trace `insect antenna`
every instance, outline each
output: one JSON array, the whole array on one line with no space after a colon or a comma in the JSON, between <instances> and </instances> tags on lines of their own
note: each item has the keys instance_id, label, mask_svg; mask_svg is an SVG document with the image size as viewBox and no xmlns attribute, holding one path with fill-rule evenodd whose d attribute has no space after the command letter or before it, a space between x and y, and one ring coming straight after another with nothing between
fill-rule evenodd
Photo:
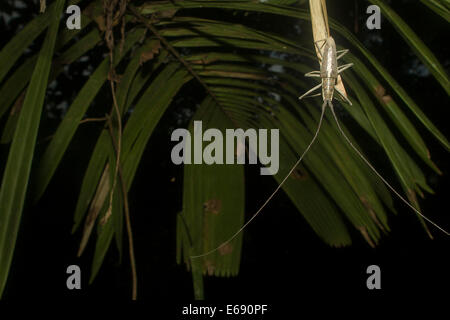
<instances>
[{"instance_id":1,"label":"insect antenna","mask_svg":"<svg viewBox=\"0 0 450 320\"><path fill-rule=\"evenodd\" d=\"M330 108L336 123L340 132L344 138L347 142L367 165L383 182L393 193L409 207L414 211L420 216L445 234L450 236L450 233L442 228L424 215L418 210L414 207L395 190L382 176L354 145L347 136L342 129L335 112L331 101L327 101Z\"/></svg>"},{"instance_id":2,"label":"insect antenna","mask_svg":"<svg viewBox=\"0 0 450 320\"><path fill-rule=\"evenodd\" d=\"M257 217L264 208L281 188L295 169L300 163L318 137L319 132L323 121L326 105L327 102L325 101L322 106L322 109L320 118L317 129L311 141L303 153L296 162L285 177L277 187L275 190L267 199L253 216L237 231L229 239L222 243L217 247L203 254L190 256L191 260L192 259L203 257L208 255L218 250L232 241Z\"/></svg>"}]
</instances>

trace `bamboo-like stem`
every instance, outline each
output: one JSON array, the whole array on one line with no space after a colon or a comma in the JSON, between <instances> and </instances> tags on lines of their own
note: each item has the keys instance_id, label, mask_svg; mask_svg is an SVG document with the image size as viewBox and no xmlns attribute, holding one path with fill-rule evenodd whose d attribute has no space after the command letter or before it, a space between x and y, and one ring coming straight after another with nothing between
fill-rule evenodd
<instances>
[{"instance_id":1,"label":"bamboo-like stem","mask_svg":"<svg viewBox=\"0 0 450 320\"><path fill-rule=\"evenodd\" d=\"M326 8L326 4L325 0L310 0L310 10L312 27L314 42L316 42L328 38L330 35L327 12ZM314 46L316 50L317 56L319 60L323 52L319 52L317 46Z\"/></svg>"},{"instance_id":2,"label":"bamboo-like stem","mask_svg":"<svg viewBox=\"0 0 450 320\"><path fill-rule=\"evenodd\" d=\"M314 42L317 43L317 41L323 40L331 36L329 28L328 17L326 5L326 0L309 0L312 27ZM348 98L347 94L340 75L338 75L336 87L338 89ZM315 44L314 47L320 63L321 57L323 52L319 52L319 50Z\"/></svg>"},{"instance_id":3,"label":"bamboo-like stem","mask_svg":"<svg viewBox=\"0 0 450 320\"><path fill-rule=\"evenodd\" d=\"M46 10L46 0L40 0L40 13L44 13Z\"/></svg>"}]
</instances>

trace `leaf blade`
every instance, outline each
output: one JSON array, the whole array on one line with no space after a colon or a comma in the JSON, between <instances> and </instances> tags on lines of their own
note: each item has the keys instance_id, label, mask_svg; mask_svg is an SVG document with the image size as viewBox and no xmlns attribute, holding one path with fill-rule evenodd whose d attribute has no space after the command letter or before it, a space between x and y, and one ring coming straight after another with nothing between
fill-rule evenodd
<instances>
[{"instance_id":1,"label":"leaf blade","mask_svg":"<svg viewBox=\"0 0 450 320\"><path fill-rule=\"evenodd\" d=\"M0 297L3 292L12 258L25 198L36 140L40 119L40 115L43 107L46 89L49 76L52 58L59 26L59 17L66 0L58 0L50 12L51 16L50 26L31 79L30 87L27 92L22 110L18 120L17 128L13 140L0 190Z\"/></svg>"}]
</instances>

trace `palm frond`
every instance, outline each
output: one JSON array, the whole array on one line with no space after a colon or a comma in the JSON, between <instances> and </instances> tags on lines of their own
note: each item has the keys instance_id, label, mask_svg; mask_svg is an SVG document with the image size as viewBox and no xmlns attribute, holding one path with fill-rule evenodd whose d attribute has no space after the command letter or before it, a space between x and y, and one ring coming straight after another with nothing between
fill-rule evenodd
<instances>
[{"instance_id":1,"label":"palm frond","mask_svg":"<svg viewBox=\"0 0 450 320\"><path fill-rule=\"evenodd\" d=\"M215 10L225 16L235 12L255 14L272 19L311 21L306 1L284 0L250 1L244 0L218 1L147 1L138 8L129 6L123 21L124 42L115 47L112 66L122 73L120 80L111 78L109 57L102 55L93 71L76 93L42 155L35 159L38 168L31 175L37 201L43 195L61 163L76 133L85 129L81 123L89 120L88 114L99 112L93 108L105 103L102 90L109 79L117 81L116 100L123 119L122 146L120 153L120 178L123 183L113 194L111 218L100 223L107 210L110 189L117 155L113 139L119 131L108 116L100 124L83 178L74 214L73 233L86 224L81 248L95 240L90 282L95 279L114 238L121 257L123 250L124 206L144 154L149 140L175 99L188 84L202 87L202 96L187 128L193 137L193 121L201 120L205 128L280 129L279 170L274 177L279 184L311 140L319 119L318 104L312 100L299 103L296 96L312 84L301 75L316 68L317 62L312 36L300 40L243 22L238 24L214 15L205 17L204 10ZM24 203L47 84L61 75L65 67L90 54L100 46L106 29L101 1L89 1L83 10L82 29L77 31L57 30L64 0L56 0L12 39L0 52L0 116L4 122L1 143L11 143L0 192L0 296L5 286ZM389 212L395 212L393 200L386 188L339 136L336 125L328 115L323 124L319 139L299 167L282 187L288 197L317 235L328 245L339 247L350 245L352 230L357 230L370 245L375 246L389 230ZM423 195L423 191L432 192L422 168L423 164L440 174L415 123L420 123L449 151L450 143L411 97L377 59L353 34L334 19L327 18L331 34L337 33L351 46L352 52L344 58L355 65L343 77L353 107L344 106L342 112L348 112L357 129L366 134L375 148L381 151L390 165L398 184L414 206L420 208L415 194ZM192 269L195 298L204 298L203 275L232 276L238 274L242 250L242 233L226 246L208 256L195 260L189 258L217 247L243 225L245 216L244 171L242 165L201 165L184 165L182 208L177 220L177 260ZM371 0L376 4L448 94L450 87L447 74L433 53L396 12L380 0ZM17 60L47 27L48 31L39 54L28 56L19 66ZM448 9L443 1L423 1L448 22ZM371 159L370 154L349 127L342 125L348 136ZM76 4L81 1L73 0L68 4Z\"/></svg>"}]
</instances>

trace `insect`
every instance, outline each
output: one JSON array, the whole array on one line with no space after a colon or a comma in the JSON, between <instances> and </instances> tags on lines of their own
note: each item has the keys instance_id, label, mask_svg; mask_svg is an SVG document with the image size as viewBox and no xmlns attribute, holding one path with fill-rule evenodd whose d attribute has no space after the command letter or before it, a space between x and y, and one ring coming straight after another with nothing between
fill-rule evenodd
<instances>
[{"instance_id":1,"label":"insect","mask_svg":"<svg viewBox=\"0 0 450 320\"><path fill-rule=\"evenodd\" d=\"M339 67L337 61L350 51L347 49L337 51L334 39L330 36L325 39L314 42L318 50L320 59L320 71L312 71L304 75L307 77L316 77L321 78L321 83L311 89L298 98L303 99L316 90L322 88L322 92L309 96L312 97L322 95L323 103L318 126L312 140L292 168L274 191L251 218L231 237L214 249L200 255L191 256L192 259L206 256L225 246L239 235L253 220L271 200L283 185L302 160L316 140L318 136L323 120L327 104L332 113L340 132L346 141L358 155L395 195L420 216L437 228L449 236L450 233L442 228L425 216L413 206L392 187L354 145L344 132L336 115L332 101L336 91L341 99L352 105L352 103L340 89L336 87L338 75L347 69L353 66L353 62Z\"/></svg>"},{"instance_id":2,"label":"insect","mask_svg":"<svg viewBox=\"0 0 450 320\"><path fill-rule=\"evenodd\" d=\"M339 90L336 86L338 75L345 70L353 66L353 62L342 66L338 66L337 61L349 51L348 49L337 51L334 39L331 36L326 39L315 42L321 59L320 71L313 71L305 74L306 77L319 77L323 80L320 84L314 87L298 98L302 99L322 86L322 96L324 103L323 110L328 102L331 108L334 93L335 91L347 102L352 105L351 101L347 98L345 94ZM321 94L317 94L312 96L317 96ZM323 42L322 46L318 45Z\"/></svg>"}]
</instances>

